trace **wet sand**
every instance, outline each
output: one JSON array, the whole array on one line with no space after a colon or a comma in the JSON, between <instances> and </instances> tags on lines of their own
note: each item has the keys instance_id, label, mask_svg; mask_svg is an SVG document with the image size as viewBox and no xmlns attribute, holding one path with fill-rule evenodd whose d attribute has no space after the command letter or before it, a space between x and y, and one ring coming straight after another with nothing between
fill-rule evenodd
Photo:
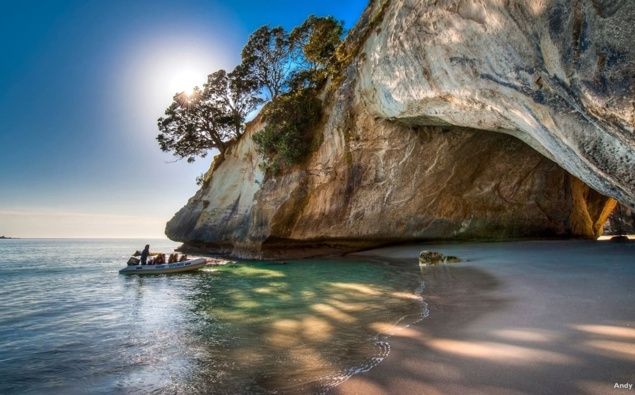
<instances>
[{"instance_id":1,"label":"wet sand","mask_svg":"<svg viewBox=\"0 0 635 395\"><path fill-rule=\"evenodd\" d=\"M430 310L430 316L418 324L397 332L391 339L391 353L381 364L369 372L355 376L332 390L338 394L569 394L617 394L634 393L635 389L614 389L615 384L635 384L635 243L621 243L582 241L534 241L529 242L441 244L425 244L385 248L361 253L395 259L416 259L420 250L430 249L467 259L467 262L424 269L426 288L424 296Z\"/></svg>"}]
</instances>

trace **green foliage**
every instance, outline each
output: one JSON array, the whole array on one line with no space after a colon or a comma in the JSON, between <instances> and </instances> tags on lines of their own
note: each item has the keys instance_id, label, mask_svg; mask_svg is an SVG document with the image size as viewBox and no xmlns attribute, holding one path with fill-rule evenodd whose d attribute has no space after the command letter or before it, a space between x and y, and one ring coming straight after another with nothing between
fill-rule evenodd
<instances>
[{"instance_id":1,"label":"green foliage","mask_svg":"<svg viewBox=\"0 0 635 395\"><path fill-rule=\"evenodd\" d=\"M265 168L271 174L276 174L285 168L302 161L312 148L312 133L322 114L322 105L317 95L317 90L324 84L334 64L336 48L340 45L343 31L342 23L331 17L320 17L310 16L304 23L293 30L286 40L288 47L287 61L294 67L283 86L288 87L289 91L273 98L263 111L263 116L268 125L261 131L255 134L253 138L259 152L265 156Z\"/></svg>"},{"instance_id":2,"label":"green foliage","mask_svg":"<svg viewBox=\"0 0 635 395\"><path fill-rule=\"evenodd\" d=\"M238 67L244 70L247 75L261 87L267 90L270 98L273 99L287 92L309 87L316 88L321 86L328 76L335 59L335 52L341 41L343 30L343 24L332 17L322 17L310 16L305 22L288 33L281 27L272 28L264 26L255 31L249 38L242 52L242 64Z\"/></svg>"},{"instance_id":3,"label":"green foliage","mask_svg":"<svg viewBox=\"0 0 635 395\"><path fill-rule=\"evenodd\" d=\"M311 70L322 69L328 68L333 62L335 53L341 42L341 38L344 31L342 22L332 17L318 17L311 15L299 26L292 30L290 34L290 41L292 46L301 50Z\"/></svg>"},{"instance_id":4,"label":"green foliage","mask_svg":"<svg viewBox=\"0 0 635 395\"><path fill-rule=\"evenodd\" d=\"M267 26L262 26L251 35L242 51L242 64L238 67L252 80L260 87L267 89L271 99L275 98L284 92L293 72L294 65L291 56L291 49L288 35L282 27L277 27L271 28Z\"/></svg>"},{"instance_id":5,"label":"green foliage","mask_svg":"<svg viewBox=\"0 0 635 395\"><path fill-rule=\"evenodd\" d=\"M254 137L260 150L266 157L271 169L279 169L302 160L310 149L310 133L320 118L321 103L316 94L329 77L335 74L338 63L336 53L341 44L343 29L342 23L331 17L310 16L305 22L288 33L283 28L263 26L252 34L242 51L242 62L231 74L221 70L209 75L207 82L202 88L196 87L192 96L181 93L175 95L172 103L158 121L159 134L157 138L161 149L189 162L194 161L197 156L204 157L212 149L218 149L222 155L231 140L239 138L243 134L245 117L267 98L272 99L262 112L268 126Z\"/></svg>"},{"instance_id":6,"label":"green foliage","mask_svg":"<svg viewBox=\"0 0 635 395\"><path fill-rule=\"evenodd\" d=\"M267 125L264 129L253 136L258 152L264 155L266 161L265 168L274 174L288 166L301 162L311 150L312 132L322 116L322 105L314 89L309 88L284 94L271 102L262 112Z\"/></svg>"},{"instance_id":7,"label":"green foliage","mask_svg":"<svg viewBox=\"0 0 635 395\"><path fill-rule=\"evenodd\" d=\"M244 75L243 71L238 69L229 74L222 70L209 75L208 80L202 88L196 87L191 95L179 93L174 96L172 103L165 112L165 116L158 120L159 133L157 140L162 151L171 152L180 159L187 158L188 162L193 162L197 156L205 157L210 149L218 149L222 155L225 150L229 141L242 135L246 115L255 109L262 100L255 95L258 86Z\"/></svg>"}]
</instances>

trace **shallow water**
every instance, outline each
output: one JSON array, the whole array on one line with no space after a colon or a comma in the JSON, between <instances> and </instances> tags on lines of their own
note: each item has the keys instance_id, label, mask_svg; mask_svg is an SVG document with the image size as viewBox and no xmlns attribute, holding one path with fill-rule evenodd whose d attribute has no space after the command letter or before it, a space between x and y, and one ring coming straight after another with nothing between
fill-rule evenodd
<instances>
[{"instance_id":1,"label":"shallow water","mask_svg":"<svg viewBox=\"0 0 635 395\"><path fill-rule=\"evenodd\" d=\"M0 248L0 393L114 393L148 392L193 393L323 392L357 372L368 370L381 361L389 351L386 333L421 318L425 311L419 295L423 285L417 263L389 263L369 260L333 259L290 261L285 264L270 262L243 262L190 273L140 277L117 274L130 253L146 244L139 240L1 240ZM167 241L154 241L153 250L169 250L177 245Z\"/></svg>"}]
</instances>

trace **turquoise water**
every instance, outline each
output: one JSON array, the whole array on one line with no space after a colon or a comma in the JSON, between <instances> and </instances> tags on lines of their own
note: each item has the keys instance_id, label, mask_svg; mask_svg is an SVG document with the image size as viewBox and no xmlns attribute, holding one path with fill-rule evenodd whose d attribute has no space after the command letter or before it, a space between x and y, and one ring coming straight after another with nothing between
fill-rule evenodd
<instances>
[{"instance_id":1,"label":"turquoise water","mask_svg":"<svg viewBox=\"0 0 635 395\"><path fill-rule=\"evenodd\" d=\"M129 253L144 246L144 240L0 240L0 393L249 393L324 392L356 373L372 368L386 356L390 347L387 334L395 330L395 324L404 325L419 320L426 311L419 295L423 285L417 263L393 263L337 259L290 261L285 264L272 262L243 262L190 273L142 277L118 275ZM153 241L152 250L169 251L177 245L168 241Z\"/></svg>"}]
</instances>

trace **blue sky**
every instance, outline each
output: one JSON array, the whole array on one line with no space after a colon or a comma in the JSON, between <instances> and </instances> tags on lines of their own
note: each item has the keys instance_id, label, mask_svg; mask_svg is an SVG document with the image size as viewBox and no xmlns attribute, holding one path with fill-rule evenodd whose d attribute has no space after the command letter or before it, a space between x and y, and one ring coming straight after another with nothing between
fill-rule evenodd
<instances>
[{"instance_id":1,"label":"blue sky","mask_svg":"<svg viewBox=\"0 0 635 395\"><path fill-rule=\"evenodd\" d=\"M0 234L22 237L162 237L164 224L196 190L195 178L209 167L209 158L190 164L183 162L173 163L172 156L160 152L155 141L156 121L170 101L173 93L189 81L202 82L207 74L221 68L232 68L239 60L240 51L250 32L265 24L292 27L302 22L310 14L335 16L351 28L366 5L366 0L324 1L152 1L53 1L4 2L0 18L0 148Z\"/></svg>"}]
</instances>

